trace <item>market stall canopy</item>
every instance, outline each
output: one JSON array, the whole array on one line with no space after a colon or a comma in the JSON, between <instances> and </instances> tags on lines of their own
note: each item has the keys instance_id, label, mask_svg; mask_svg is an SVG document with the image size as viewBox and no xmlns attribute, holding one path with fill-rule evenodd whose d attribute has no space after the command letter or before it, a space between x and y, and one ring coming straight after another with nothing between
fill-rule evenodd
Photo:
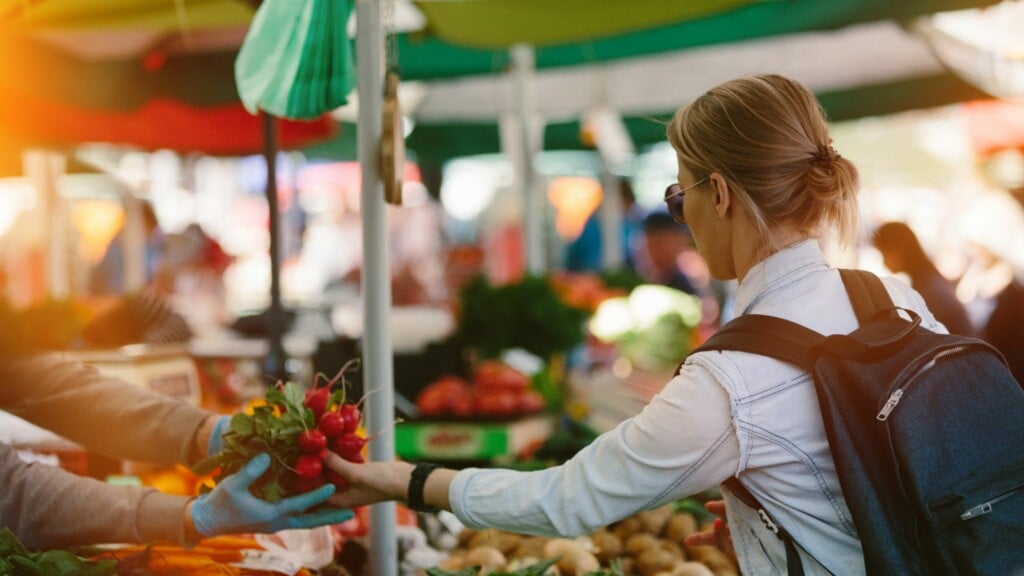
<instances>
[{"instance_id":1,"label":"market stall canopy","mask_svg":"<svg viewBox=\"0 0 1024 576\"><path fill-rule=\"evenodd\" d=\"M426 94L420 107L405 110L417 123L408 146L422 156L450 157L465 151L497 151L496 114L508 103L501 79L510 62L509 43L535 42L536 68L540 71L539 100L547 106L548 143L565 140L579 148L579 115L592 106L620 107L631 134L640 143L662 138L663 130L648 118L670 111L724 76L766 71L790 74L814 87L834 119L947 103L983 96L952 76L896 22L936 12L993 5L995 0L938 0L930 2L892 2L888 0L770 1L707 0L695 2L654 1L643 10L622 2L580 6L584 1L548 2L541 0L419 0L411 3L398 0L397 12L417 7L423 17L423 29L397 35L398 60L405 80L424 80ZM254 12L254 3L240 0L113 0L101 3L84 0L0 0L0 106L12 91L87 108L133 110L158 97L202 107L239 102L232 71L233 60ZM525 15L536 15L532 26L517 26L507 13L513 3ZM469 32L462 29L470 12L479 16ZM353 150L346 143L334 143L328 150ZM470 107L463 96L452 100L452 94L472 94Z\"/></svg>"},{"instance_id":2,"label":"market stall canopy","mask_svg":"<svg viewBox=\"0 0 1024 576\"><path fill-rule=\"evenodd\" d=\"M261 110L279 117L294 119L316 118L347 103L349 93L355 86L355 69L346 26L353 9L352 0L297 2L291 0L266 0L259 8L242 45L235 64L235 78L242 101L249 112L255 114Z\"/></svg>"},{"instance_id":3,"label":"market stall canopy","mask_svg":"<svg viewBox=\"0 0 1024 576\"><path fill-rule=\"evenodd\" d=\"M168 149L217 155L241 155L254 153L262 148L262 127L260 118L249 114L240 103L198 108L173 100L153 99L137 110L131 112L98 110L34 99L12 100L13 106L0 106L0 139L58 148L67 147L86 142L101 142L126 145L147 150ZM330 137L338 127L325 116L310 122L292 122L280 120L280 143L284 149L293 149Z\"/></svg>"}]
</instances>

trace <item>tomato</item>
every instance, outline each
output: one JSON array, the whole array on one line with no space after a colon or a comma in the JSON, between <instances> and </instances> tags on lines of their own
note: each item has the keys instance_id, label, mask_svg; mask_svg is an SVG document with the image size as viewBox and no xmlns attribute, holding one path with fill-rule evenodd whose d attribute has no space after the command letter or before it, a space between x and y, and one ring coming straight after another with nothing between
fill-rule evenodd
<instances>
[{"instance_id":1,"label":"tomato","mask_svg":"<svg viewBox=\"0 0 1024 576\"><path fill-rule=\"evenodd\" d=\"M470 394L466 394L452 398L448 406L448 412L455 416L464 417L473 416L476 412L476 405L474 397Z\"/></svg>"},{"instance_id":2,"label":"tomato","mask_svg":"<svg viewBox=\"0 0 1024 576\"><path fill-rule=\"evenodd\" d=\"M507 390L497 389L479 392L476 396L475 400L478 413L483 415L500 416L505 416L517 413L519 409L519 405L518 396L513 392Z\"/></svg>"},{"instance_id":3,"label":"tomato","mask_svg":"<svg viewBox=\"0 0 1024 576\"><path fill-rule=\"evenodd\" d=\"M518 397L518 410L523 413L533 413L542 410L545 406L545 402L543 396L538 392L534 390L527 390Z\"/></svg>"},{"instance_id":4,"label":"tomato","mask_svg":"<svg viewBox=\"0 0 1024 576\"><path fill-rule=\"evenodd\" d=\"M526 375L499 361L492 360L479 363L474 371L473 379L474 385L481 389L493 389L522 390L529 387L530 381Z\"/></svg>"},{"instance_id":5,"label":"tomato","mask_svg":"<svg viewBox=\"0 0 1024 576\"><path fill-rule=\"evenodd\" d=\"M419 411L425 415L437 415L450 412L454 412L453 407L457 406L459 410L464 410L466 403L465 399L472 396L472 392L468 384L462 379L455 376L443 376L423 389L417 397L416 403Z\"/></svg>"},{"instance_id":6,"label":"tomato","mask_svg":"<svg viewBox=\"0 0 1024 576\"><path fill-rule=\"evenodd\" d=\"M436 415L445 413L447 409L447 401L446 392L439 388L434 388L429 386L421 391L416 400L416 405L420 414L425 415Z\"/></svg>"}]
</instances>

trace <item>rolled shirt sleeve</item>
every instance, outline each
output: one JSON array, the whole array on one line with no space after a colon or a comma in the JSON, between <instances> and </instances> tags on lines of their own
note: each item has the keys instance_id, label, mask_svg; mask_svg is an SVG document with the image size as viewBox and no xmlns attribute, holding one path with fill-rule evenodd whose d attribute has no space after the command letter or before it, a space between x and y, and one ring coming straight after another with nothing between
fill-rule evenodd
<instances>
[{"instance_id":1,"label":"rolled shirt sleeve","mask_svg":"<svg viewBox=\"0 0 1024 576\"><path fill-rule=\"evenodd\" d=\"M637 416L624 421L615 428L603 434L563 465L536 472L521 472L498 469L467 469L457 473L449 489L452 510L461 521L473 528L493 527L523 533L551 536L575 536L585 534L644 509L650 509L712 487L735 473L738 465L739 449L731 414L729 395L706 368L696 365L686 365Z\"/></svg>"}]
</instances>

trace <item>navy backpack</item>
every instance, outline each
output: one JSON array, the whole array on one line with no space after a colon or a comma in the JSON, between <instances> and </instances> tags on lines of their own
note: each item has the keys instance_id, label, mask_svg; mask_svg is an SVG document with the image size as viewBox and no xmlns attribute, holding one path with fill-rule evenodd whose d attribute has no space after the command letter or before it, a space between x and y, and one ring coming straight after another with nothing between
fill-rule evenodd
<instances>
[{"instance_id":1,"label":"navy backpack","mask_svg":"<svg viewBox=\"0 0 1024 576\"><path fill-rule=\"evenodd\" d=\"M847 335L824 336L800 325L775 317L751 314L731 320L696 351L731 350L760 354L798 365L812 373L831 452L863 548L867 574L929 575L970 574L1001 576L1024 575L1024 391L1014 379L999 352L981 339L937 334L921 327L917 313L896 308L879 278L865 271L839 270L861 327ZM804 573L793 541L735 477L724 485L755 510L786 544L789 575Z\"/></svg>"}]
</instances>

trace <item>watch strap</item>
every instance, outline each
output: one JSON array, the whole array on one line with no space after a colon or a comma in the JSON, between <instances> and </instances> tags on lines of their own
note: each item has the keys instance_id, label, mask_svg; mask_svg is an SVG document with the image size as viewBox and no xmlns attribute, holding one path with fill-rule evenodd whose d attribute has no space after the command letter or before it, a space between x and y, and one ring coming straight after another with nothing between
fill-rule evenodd
<instances>
[{"instance_id":1,"label":"watch strap","mask_svg":"<svg viewBox=\"0 0 1024 576\"><path fill-rule=\"evenodd\" d=\"M407 504L410 509L417 512L428 513L434 513L438 511L438 508L427 505L424 500L424 489L427 478L434 471L441 466L433 463L418 463L413 469L408 487Z\"/></svg>"}]
</instances>

